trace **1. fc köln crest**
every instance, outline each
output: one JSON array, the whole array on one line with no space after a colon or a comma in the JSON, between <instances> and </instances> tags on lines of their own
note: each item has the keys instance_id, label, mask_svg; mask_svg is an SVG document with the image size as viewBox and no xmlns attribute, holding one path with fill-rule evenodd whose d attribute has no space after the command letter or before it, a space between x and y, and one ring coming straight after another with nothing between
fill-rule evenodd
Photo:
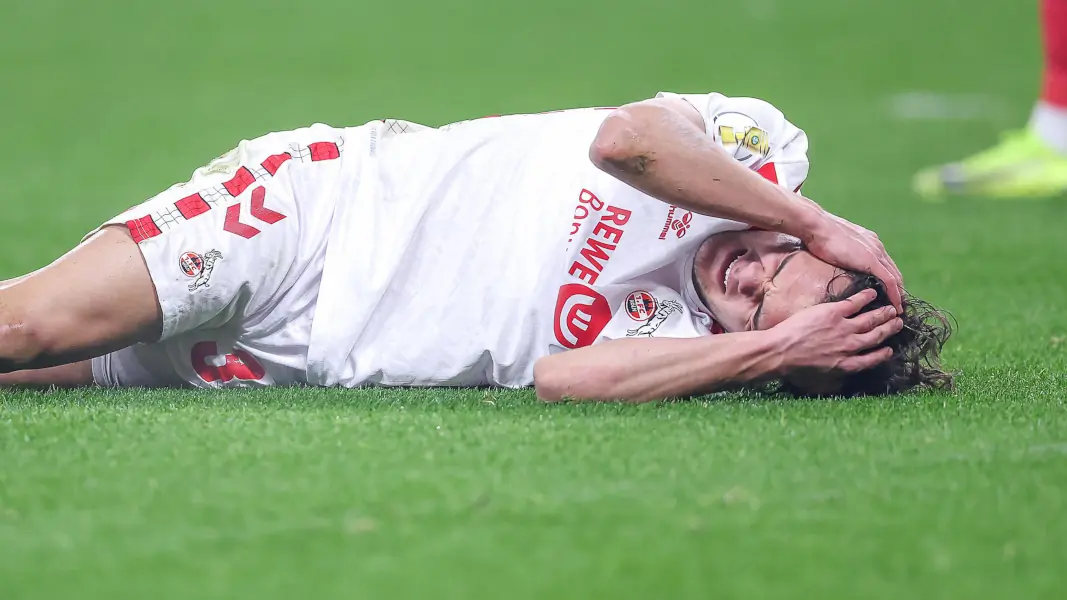
<instances>
[{"instance_id":1,"label":"1. fc k\u00f6ln crest","mask_svg":"<svg viewBox=\"0 0 1067 600\"><path fill-rule=\"evenodd\" d=\"M643 322L648 320L651 316L655 314L657 307L657 302L656 298L646 291L638 290L628 295L625 301L624 307L629 317L636 321Z\"/></svg>"}]
</instances>

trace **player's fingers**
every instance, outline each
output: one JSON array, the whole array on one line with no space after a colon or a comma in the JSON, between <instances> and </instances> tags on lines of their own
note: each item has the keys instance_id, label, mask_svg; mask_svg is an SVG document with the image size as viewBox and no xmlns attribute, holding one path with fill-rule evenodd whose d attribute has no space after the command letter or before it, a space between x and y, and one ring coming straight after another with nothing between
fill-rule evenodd
<instances>
[{"instance_id":1,"label":"player's fingers","mask_svg":"<svg viewBox=\"0 0 1067 600\"><path fill-rule=\"evenodd\" d=\"M877 292L872 289L865 289L842 301L837 303L840 310L840 314L845 317L850 317L856 314L865 306L877 298Z\"/></svg>"},{"instance_id":2,"label":"player's fingers","mask_svg":"<svg viewBox=\"0 0 1067 600\"><path fill-rule=\"evenodd\" d=\"M886 249L883 243L875 236L874 245L878 251L879 261L892 275L898 287L903 287L903 276L900 270ZM887 286L891 283L888 280L884 282Z\"/></svg>"},{"instance_id":3,"label":"player's fingers","mask_svg":"<svg viewBox=\"0 0 1067 600\"><path fill-rule=\"evenodd\" d=\"M899 318L893 318L868 332L856 336L857 350L861 351L880 346L890 337L901 331L903 327L903 321Z\"/></svg>"},{"instance_id":4,"label":"player's fingers","mask_svg":"<svg viewBox=\"0 0 1067 600\"><path fill-rule=\"evenodd\" d=\"M873 270L872 274L882 281L885 287L888 298L890 302L898 312L902 312L902 302L901 287L902 283L897 275L893 272L884 264L879 262L876 269Z\"/></svg>"},{"instance_id":5,"label":"player's fingers","mask_svg":"<svg viewBox=\"0 0 1067 600\"><path fill-rule=\"evenodd\" d=\"M851 357L840 363L838 369L842 371L852 373L864 371L873 368L890 359L893 355L892 349L886 347L864 354Z\"/></svg>"},{"instance_id":6,"label":"player's fingers","mask_svg":"<svg viewBox=\"0 0 1067 600\"><path fill-rule=\"evenodd\" d=\"M882 263L896 279L899 286L903 287L903 276L893 259L888 254L884 254L882 258Z\"/></svg>"},{"instance_id":7,"label":"player's fingers","mask_svg":"<svg viewBox=\"0 0 1067 600\"><path fill-rule=\"evenodd\" d=\"M887 254L885 258L889 259L889 265L896 277L896 295L900 299L897 301L892 304L897 307L897 310L904 310L904 275L893 261L893 257Z\"/></svg>"},{"instance_id":8,"label":"player's fingers","mask_svg":"<svg viewBox=\"0 0 1067 600\"><path fill-rule=\"evenodd\" d=\"M887 252L884 257L888 261L888 265L897 277L899 283L903 285L903 277L902 273L897 265L891 256Z\"/></svg>"},{"instance_id":9,"label":"player's fingers","mask_svg":"<svg viewBox=\"0 0 1067 600\"><path fill-rule=\"evenodd\" d=\"M877 327L886 323L896 316L896 309L890 306L886 306L879 309L874 310L854 316L850 320L853 326L853 332L861 334L868 333Z\"/></svg>"},{"instance_id":10,"label":"player's fingers","mask_svg":"<svg viewBox=\"0 0 1067 600\"><path fill-rule=\"evenodd\" d=\"M902 288L899 282L895 281L886 285L886 290L889 301L899 313L903 313L903 308L902 304L903 300L902 292Z\"/></svg>"}]
</instances>

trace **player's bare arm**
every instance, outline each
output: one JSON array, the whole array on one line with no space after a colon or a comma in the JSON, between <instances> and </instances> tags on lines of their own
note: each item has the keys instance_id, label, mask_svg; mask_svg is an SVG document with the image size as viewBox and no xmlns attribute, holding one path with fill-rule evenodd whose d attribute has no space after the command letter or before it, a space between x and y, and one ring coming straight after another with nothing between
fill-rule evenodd
<instances>
[{"instance_id":1,"label":"player's bare arm","mask_svg":"<svg viewBox=\"0 0 1067 600\"><path fill-rule=\"evenodd\" d=\"M744 222L760 228L785 233L801 239L817 256L835 265L873 274L886 282L891 301L900 310L902 277L878 237L871 232L828 213L812 201L769 182L731 158L706 134L704 121L696 109L680 98L657 98L623 106L605 119L590 149L590 160L602 170L655 198L702 214Z\"/></svg>"},{"instance_id":2,"label":"player's bare arm","mask_svg":"<svg viewBox=\"0 0 1067 600\"><path fill-rule=\"evenodd\" d=\"M601 169L655 198L702 214L744 222L760 228L786 233L805 239L819 224L823 212L817 205L767 181L754 172L740 165L706 134L704 121L698 112L684 100L676 98L657 98L623 106L606 118L590 149L590 160Z\"/></svg>"},{"instance_id":3,"label":"player's bare arm","mask_svg":"<svg viewBox=\"0 0 1067 600\"><path fill-rule=\"evenodd\" d=\"M54 367L86 360L140 342L151 341L159 336L159 308L152 283L139 251L127 232L110 226L97 233L49 266L23 277L5 282L0 289L0 373ZM23 375L0 383L21 383L33 376Z\"/></svg>"},{"instance_id":4,"label":"player's bare arm","mask_svg":"<svg viewBox=\"0 0 1067 600\"><path fill-rule=\"evenodd\" d=\"M835 377L868 370L892 357L892 349L881 346L887 339L901 330L904 324L891 306L857 315L862 308L877 297L873 290L866 290L844 301L817 305L804 310L772 329L724 334L692 339L615 339L596 345L542 358L535 367L535 384L538 397L546 401L573 400L640 401L668 398L682 398L780 379L802 381L806 384L814 379L826 388L812 392L833 391L832 382Z\"/></svg>"}]
</instances>

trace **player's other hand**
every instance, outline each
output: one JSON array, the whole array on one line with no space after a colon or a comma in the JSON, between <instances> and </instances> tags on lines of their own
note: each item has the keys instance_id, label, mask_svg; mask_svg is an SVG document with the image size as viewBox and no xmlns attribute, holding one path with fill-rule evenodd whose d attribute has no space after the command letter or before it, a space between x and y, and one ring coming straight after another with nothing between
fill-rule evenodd
<instances>
[{"instance_id":1,"label":"player's other hand","mask_svg":"<svg viewBox=\"0 0 1067 600\"><path fill-rule=\"evenodd\" d=\"M892 349L881 346L887 339L902 330L903 325L894 308L889 306L861 314L857 313L878 296L874 290L868 289L841 301L819 304L800 311L770 330L777 336L776 345L781 350L782 376L791 379L802 377L806 379L860 372L874 367L892 357Z\"/></svg>"},{"instance_id":2,"label":"player's other hand","mask_svg":"<svg viewBox=\"0 0 1067 600\"><path fill-rule=\"evenodd\" d=\"M898 312L902 312L902 299L903 279L901 273L876 234L869 230L830 213L826 212L817 227L811 232L806 242L807 249L815 256L835 266L876 276L884 283L890 301Z\"/></svg>"}]
</instances>

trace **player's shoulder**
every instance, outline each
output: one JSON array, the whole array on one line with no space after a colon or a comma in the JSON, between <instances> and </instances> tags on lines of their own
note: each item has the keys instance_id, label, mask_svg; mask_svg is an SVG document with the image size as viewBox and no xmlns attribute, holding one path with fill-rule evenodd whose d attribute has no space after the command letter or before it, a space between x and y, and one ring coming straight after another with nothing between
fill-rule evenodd
<instances>
[{"instance_id":1,"label":"player's shoulder","mask_svg":"<svg viewBox=\"0 0 1067 600\"><path fill-rule=\"evenodd\" d=\"M767 126L785 122L784 113L772 103L761 98L741 96L728 96L717 92L699 93L658 92L656 98L680 98L692 105L707 118L721 115L740 114L748 117L753 120L766 121Z\"/></svg>"},{"instance_id":2,"label":"player's shoulder","mask_svg":"<svg viewBox=\"0 0 1067 600\"><path fill-rule=\"evenodd\" d=\"M766 158L772 151L794 143L798 138L804 139L803 131L788 120L782 111L768 101L759 98L739 96L733 97L718 93L692 94L675 94L668 92L661 92L658 97L678 97L687 101L699 111L705 122L705 128L709 135L722 144L729 152L748 166L759 166L757 161L750 164L743 159ZM806 144L802 144L801 151L806 151Z\"/></svg>"}]
</instances>

